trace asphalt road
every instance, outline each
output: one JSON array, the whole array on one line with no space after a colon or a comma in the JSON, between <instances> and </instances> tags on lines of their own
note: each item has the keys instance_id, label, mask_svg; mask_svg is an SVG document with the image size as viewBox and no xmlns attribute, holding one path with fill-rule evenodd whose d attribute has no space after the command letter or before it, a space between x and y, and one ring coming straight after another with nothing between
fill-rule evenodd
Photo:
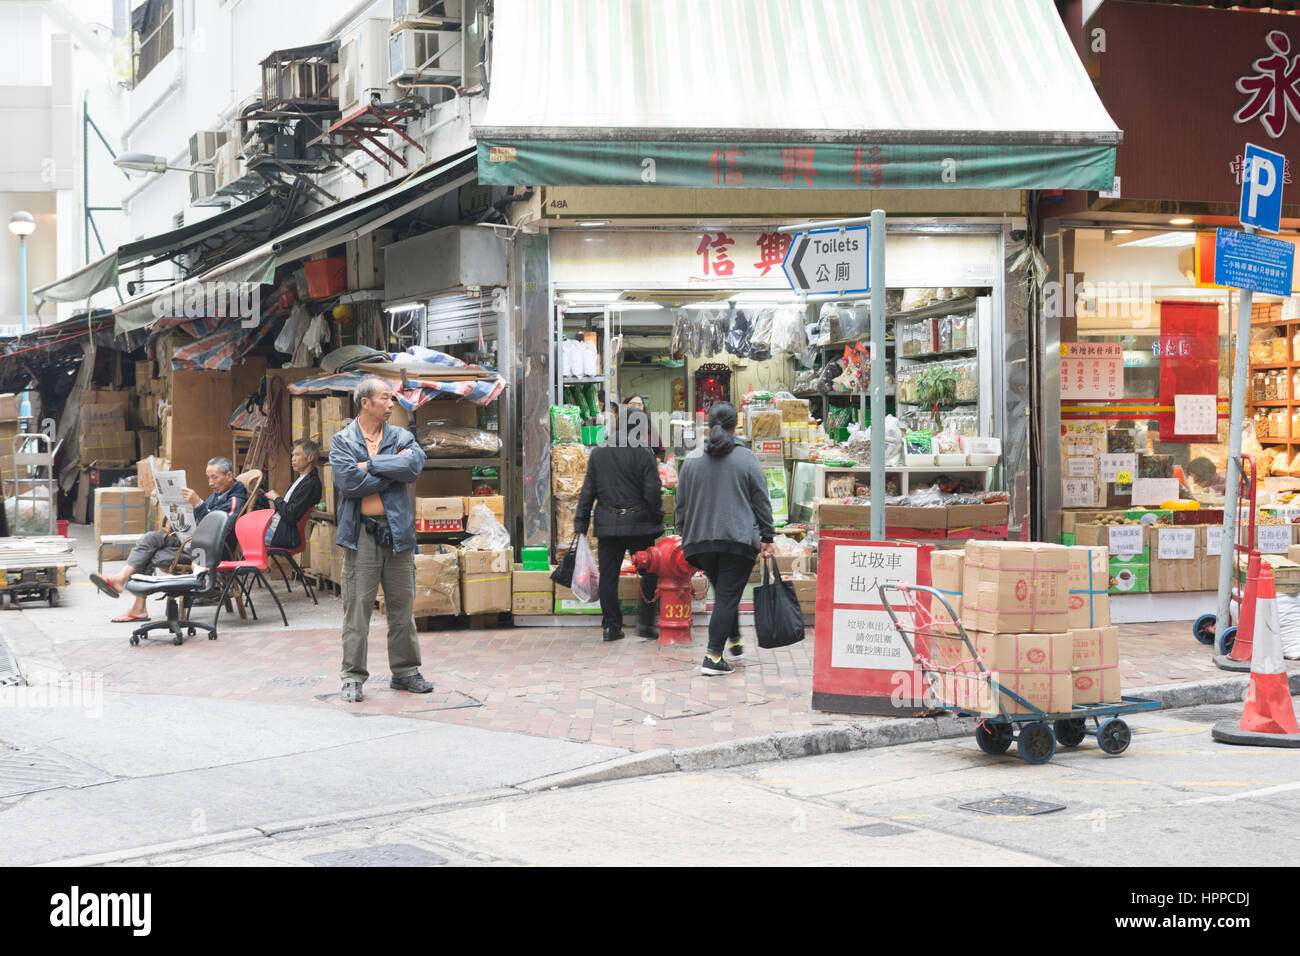
<instances>
[{"instance_id":1,"label":"asphalt road","mask_svg":"<svg viewBox=\"0 0 1300 956\"><path fill-rule=\"evenodd\" d=\"M1132 866L1211 867L1296 864L1300 859L1300 750L1232 747L1210 740L1213 717L1239 717L1241 704L1135 715L1133 743L1125 755L1108 758L1090 740L1040 766L1027 765L1012 748L1004 757L989 757L968 738L762 764L704 775L666 774L528 794L508 792L432 810L247 838L218 846L152 855L134 862L162 865L300 865L410 863L481 865L705 865ZM989 815L962 808L966 803L1022 797L1032 806L1057 805L1051 812Z\"/></svg>"}]
</instances>

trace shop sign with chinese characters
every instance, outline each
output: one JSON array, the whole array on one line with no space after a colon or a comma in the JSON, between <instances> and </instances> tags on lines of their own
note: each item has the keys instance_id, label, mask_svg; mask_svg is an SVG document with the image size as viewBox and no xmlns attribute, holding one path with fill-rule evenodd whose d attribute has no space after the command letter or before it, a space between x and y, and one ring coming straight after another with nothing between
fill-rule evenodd
<instances>
[{"instance_id":1,"label":"shop sign with chinese characters","mask_svg":"<svg viewBox=\"0 0 1300 956\"><path fill-rule=\"evenodd\" d=\"M1123 397L1123 352L1120 343L1062 343L1060 355L1061 398L1081 400L1115 400Z\"/></svg>"},{"instance_id":2,"label":"shop sign with chinese characters","mask_svg":"<svg viewBox=\"0 0 1300 956\"><path fill-rule=\"evenodd\" d=\"M817 638L814 649L813 709L853 713L875 713L902 716L917 713L921 708L920 674L881 600L880 585L892 583L929 584L929 547L911 544L861 541L823 537L819 553L817 613ZM895 614L904 628L914 626L898 592L888 593Z\"/></svg>"}]
</instances>

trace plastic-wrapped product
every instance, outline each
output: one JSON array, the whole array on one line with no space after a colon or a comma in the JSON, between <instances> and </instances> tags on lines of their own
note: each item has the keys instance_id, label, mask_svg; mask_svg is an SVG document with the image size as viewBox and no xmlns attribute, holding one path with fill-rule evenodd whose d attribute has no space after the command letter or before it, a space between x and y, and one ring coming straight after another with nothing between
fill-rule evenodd
<instances>
[{"instance_id":1,"label":"plastic-wrapped product","mask_svg":"<svg viewBox=\"0 0 1300 956\"><path fill-rule=\"evenodd\" d=\"M498 434L475 428L434 423L429 423L417 429L417 440L429 458L459 458L488 457L500 453L501 442Z\"/></svg>"},{"instance_id":2,"label":"plastic-wrapped product","mask_svg":"<svg viewBox=\"0 0 1300 956\"><path fill-rule=\"evenodd\" d=\"M582 414L580 409L575 405L551 406L551 420L552 444L570 443L581 444L581 428Z\"/></svg>"}]
</instances>

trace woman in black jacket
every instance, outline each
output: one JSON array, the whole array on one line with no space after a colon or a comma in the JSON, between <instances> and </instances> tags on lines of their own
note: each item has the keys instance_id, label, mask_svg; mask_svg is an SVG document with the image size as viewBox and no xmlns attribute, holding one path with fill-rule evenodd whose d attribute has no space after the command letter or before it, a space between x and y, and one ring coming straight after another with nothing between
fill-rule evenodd
<instances>
[{"instance_id":1,"label":"woman in black jacket","mask_svg":"<svg viewBox=\"0 0 1300 956\"><path fill-rule=\"evenodd\" d=\"M273 549L294 550L301 544L297 526L305 514L316 506L322 495L322 483L316 469L320 450L316 442L310 439L299 439L293 442L290 464L296 477L282 497L274 491L268 491L265 497L276 513L267 528L266 539L268 547Z\"/></svg>"},{"instance_id":2,"label":"woman in black jacket","mask_svg":"<svg viewBox=\"0 0 1300 956\"><path fill-rule=\"evenodd\" d=\"M623 638L621 610L618 595L618 578L624 555L647 549L663 531L662 493L656 460L648 444L650 432L649 418L643 410L625 407L617 422L616 428L605 444L592 450L576 510L574 529L577 534L586 535L594 508L594 530L598 540L599 589L605 642ZM658 635L654 622L655 608L644 599L657 590L658 576L642 572L640 579L641 598L639 602L637 634L652 639Z\"/></svg>"}]
</instances>

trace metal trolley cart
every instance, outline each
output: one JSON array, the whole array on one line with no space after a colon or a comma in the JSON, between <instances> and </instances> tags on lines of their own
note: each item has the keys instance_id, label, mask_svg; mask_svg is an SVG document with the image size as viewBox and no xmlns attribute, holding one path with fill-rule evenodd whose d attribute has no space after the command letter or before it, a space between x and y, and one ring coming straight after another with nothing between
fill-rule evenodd
<instances>
[{"instance_id":1,"label":"metal trolley cart","mask_svg":"<svg viewBox=\"0 0 1300 956\"><path fill-rule=\"evenodd\" d=\"M67 585L67 569L77 566L70 539L56 536L58 491L55 460L63 442L56 440L55 421L46 418L40 432L22 432L12 438L13 463L15 468L14 509L11 519L13 537L0 539L0 609L9 609L24 601L44 601L54 607L59 601L58 589Z\"/></svg>"},{"instance_id":2,"label":"metal trolley cart","mask_svg":"<svg viewBox=\"0 0 1300 956\"><path fill-rule=\"evenodd\" d=\"M1158 701L1124 696L1118 704L1076 705L1068 712L1047 713L1001 685L985 665L943 593L930 587L892 583L878 585L879 596L894 628L919 666L939 707L976 720L975 740L983 752L996 756L1006 752L1014 740L1021 756L1029 764L1044 764L1054 756L1058 745L1073 748L1088 736L1094 736L1103 752L1111 756L1123 753L1131 742L1132 732L1120 715L1159 708ZM977 666L977 673L967 670L961 675L980 685L982 699L997 702L997 716L944 700L940 674L957 672L937 665L929 654L921 655L917 650L916 637L961 639L970 655L968 662ZM942 633L928 610L918 599L919 592L941 602L952 620L942 624ZM892 590L902 596L905 611L912 616L912 628L905 627L885 593ZM1008 698L1031 712L1022 714L1007 713Z\"/></svg>"},{"instance_id":3,"label":"metal trolley cart","mask_svg":"<svg viewBox=\"0 0 1300 956\"><path fill-rule=\"evenodd\" d=\"M1248 518L1243 524L1239 513L1236 525L1238 537L1227 553L1221 555L1220 560L1230 559L1234 561L1229 598L1229 617L1231 620L1231 605L1235 603L1238 607L1237 617L1240 621L1247 578L1247 569L1241 566L1239 555L1249 560L1252 550L1256 548L1257 467L1253 458L1243 454L1236 462L1240 475L1239 488L1244 488ZM1231 653L1238 629L1230 620L1222 635L1216 637L1217 614L1203 614L1193 623L1193 634L1200 643L1216 645L1217 652L1225 656Z\"/></svg>"},{"instance_id":4,"label":"metal trolley cart","mask_svg":"<svg viewBox=\"0 0 1300 956\"><path fill-rule=\"evenodd\" d=\"M68 569L77 565L70 540L62 537L24 538L0 538L0 609L9 610L22 601L45 601L52 607L59 603L59 589L66 586Z\"/></svg>"}]
</instances>

